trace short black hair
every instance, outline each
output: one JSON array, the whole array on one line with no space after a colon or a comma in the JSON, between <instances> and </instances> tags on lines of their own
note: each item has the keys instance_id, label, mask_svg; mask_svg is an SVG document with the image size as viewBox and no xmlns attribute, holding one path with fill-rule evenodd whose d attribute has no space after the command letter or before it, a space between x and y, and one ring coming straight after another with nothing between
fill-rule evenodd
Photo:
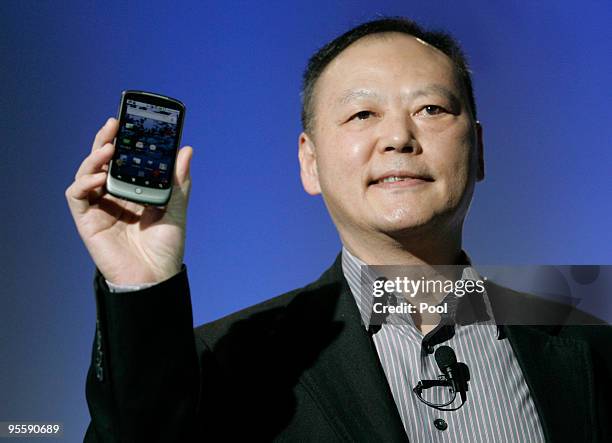
<instances>
[{"instance_id":1,"label":"short black hair","mask_svg":"<svg viewBox=\"0 0 612 443\"><path fill-rule=\"evenodd\" d=\"M420 39L443 52L453 61L460 79L466 91L474 120L476 120L476 106L472 82L467 60L459 44L447 31L428 31L412 20L400 17L387 17L364 23L353 28L328 43L316 52L309 60L303 76L303 82L301 94L302 102L301 120L304 131L311 132L314 118L313 102L315 85L320 76L329 63L349 46L358 40L368 35L395 32L407 34Z\"/></svg>"}]
</instances>

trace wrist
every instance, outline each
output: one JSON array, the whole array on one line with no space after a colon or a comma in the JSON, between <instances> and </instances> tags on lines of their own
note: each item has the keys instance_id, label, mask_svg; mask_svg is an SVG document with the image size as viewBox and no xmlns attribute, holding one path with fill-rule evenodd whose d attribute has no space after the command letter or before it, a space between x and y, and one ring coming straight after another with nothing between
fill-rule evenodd
<instances>
[{"instance_id":1,"label":"wrist","mask_svg":"<svg viewBox=\"0 0 612 443\"><path fill-rule=\"evenodd\" d=\"M161 283L172 278L181 272L184 266L183 264L176 269L173 269L163 272L138 276L133 274L123 277L108 278L102 273L105 281L111 292L124 292L141 290Z\"/></svg>"}]
</instances>

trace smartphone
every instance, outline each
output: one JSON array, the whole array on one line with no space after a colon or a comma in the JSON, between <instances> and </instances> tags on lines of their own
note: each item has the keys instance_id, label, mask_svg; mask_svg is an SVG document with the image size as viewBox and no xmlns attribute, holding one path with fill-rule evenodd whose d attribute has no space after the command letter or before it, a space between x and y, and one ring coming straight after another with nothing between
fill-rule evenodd
<instances>
[{"instance_id":1,"label":"smartphone","mask_svg":"<svg viewBox=\"0 0 612 443\"><path fill-rule=\"evenodd\" d=\"M176 156L180 143L185 112L185 106L179 100L148 92L129 90L123 92L118 113L119 127L114 143L115 151L109 165L106 188L110 194L124 199L140 203L161 206L166 205L171 196Z\"/></svg>"}]
</instances>

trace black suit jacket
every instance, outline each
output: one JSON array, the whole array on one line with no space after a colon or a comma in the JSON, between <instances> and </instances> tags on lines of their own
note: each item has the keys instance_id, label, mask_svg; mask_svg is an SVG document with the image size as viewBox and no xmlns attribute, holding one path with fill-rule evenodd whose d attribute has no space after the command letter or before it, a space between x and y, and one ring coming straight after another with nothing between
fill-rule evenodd
<instances>
[{"instance_id":1,"label":"black suit jacket","mask_svg":"<svg viewBox=\"0 0 612 443\"><path fill-rule=\"evenodd\" d=\"M186 269L174 277L149 289L123 294L111 294L99 272L95 279L98 320L86 391L91 417L85 442L196 442L244 439L251 441L365 441L404 442L408 441L373 343L362 324L358 309L343 276L340 255L332 266L314 283L194 329ZM546 440L554 442L611 441L608 421L612 416L607 400L612 399L611 327L605 326L508 326L503 328L518 358L542 422ZM490 284L486 287L496 315L504 316L518 306L542 303L534 298Z\"/></svg>"}]
</instances>

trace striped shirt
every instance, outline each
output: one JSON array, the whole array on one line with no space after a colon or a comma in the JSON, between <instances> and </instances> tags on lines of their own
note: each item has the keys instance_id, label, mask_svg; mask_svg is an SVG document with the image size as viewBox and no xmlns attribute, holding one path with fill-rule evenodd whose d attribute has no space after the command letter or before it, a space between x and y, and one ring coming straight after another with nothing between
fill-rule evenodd
<instances>
[{"instance_id":1,"label":"striped shirt","mask_svg":"<svg viewBox=\"0 0 612 443\"><path fill-rule=\"evenodd\" d=\"M458 360L467 364L471 377L466 403L457 411L439 411L420 402L412 389L420 380L435 380L440 373L433 354L422 351L424 336L414 325L409 314L408 320L399 324L384 323L373 335L375 346L408 438L412 442L544 442L544 436L537 412L516 357L507 339L498 339L498 329L492 317L490 305L485 292L484 301L490 319L471 324L454 326L454 335L442 343L454 349ZM366 264L343 248L342 255L342 269L358 307L365 327L369 327L373 301L370 291L361 291L362 269ZM439 403L446 401L448 395L443 388L433 388L423 393L427 400ZM462 279L477 279L478 273L469 266L464 269ZM447 426L443 431L434 425L436 419L443 419ZM457 400L451 406L459 406Z\"/></svg>"}]
</instances>

